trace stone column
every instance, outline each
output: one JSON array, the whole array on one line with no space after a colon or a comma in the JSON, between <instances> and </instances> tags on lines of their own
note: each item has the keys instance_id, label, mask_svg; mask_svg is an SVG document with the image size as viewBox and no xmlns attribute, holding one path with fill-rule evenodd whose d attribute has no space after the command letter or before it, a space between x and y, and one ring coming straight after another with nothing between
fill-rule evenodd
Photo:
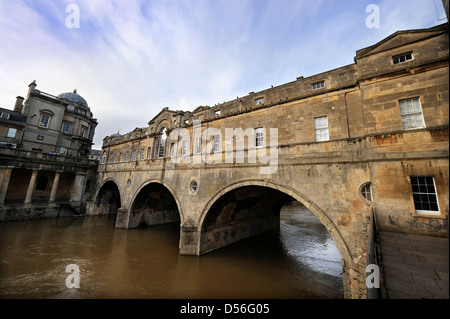
<instances>
[{"instance_id":1,"label":"stone column","mask_svg":"<svg viewBox=\"0 0 450 319\"><path fill-rule=\"evenodd\" d=\"M56 199L56 195L60 178L61 171L57 171L56 170L54 179L50 196L49 202L50 204L54 204Z\"/></svg>"},{"instance_id":2,"label":"stone column","mask_svg":"<svg viewBox=\"0 0 450 319\"><path fill-rule=\"evenodd\" d=\"M36 185L37 176L39 171L34 169L33 170L28 187L24 204L30 204L32 200L33 193Z\"/></svg>"},{"instance_id":3,"label":"stone column","mask_svg":"<svg viewBox=\"0 0 450 319\"><path fill-rule=\"evenodd\" d=\"M4 202L9 184L10 179L13 167L7 167L4 171L0 179L1 180L0 185L0 206L5 204L4 203Z\"/></svg>"}]
</instances>

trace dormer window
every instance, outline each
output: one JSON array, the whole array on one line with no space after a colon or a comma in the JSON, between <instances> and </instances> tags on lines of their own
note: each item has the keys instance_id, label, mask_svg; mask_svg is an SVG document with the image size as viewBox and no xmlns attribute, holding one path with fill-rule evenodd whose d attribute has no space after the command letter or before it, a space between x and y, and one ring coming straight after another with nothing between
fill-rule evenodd
<instances>
[{"instance_id":1,"label":"dormer window","mask_svg":"<svg viewBox=\"0 0 450 319\"><path fill-rule=\"evenodd\" d=\"M259 105L264 103L264 97L258 97L260 98L256 98L254 101L254 105Z\"/></svg>"},{"instance_id":2,"label":"dormer window","mask_svg":"<svg viewBox=\"0 0 450 319\"><path fill-rule=\"evenodd\" d=\"M326 87L325 86L325 81L319 81L321 82L312 83L312 90L316 90L322 88Z\"/></svg>"},{"instance_id":3,"label":"dormer window","mask_svg":"<svg viewBox=\"0 0 450 319\"><path fill-rule=\"evenodd\" d=\"M405 62L413 59L412 52L408 52L410 53L400 54L402 55L393 56L393 64L397 64Z\"/></svg>"}]
</instances>

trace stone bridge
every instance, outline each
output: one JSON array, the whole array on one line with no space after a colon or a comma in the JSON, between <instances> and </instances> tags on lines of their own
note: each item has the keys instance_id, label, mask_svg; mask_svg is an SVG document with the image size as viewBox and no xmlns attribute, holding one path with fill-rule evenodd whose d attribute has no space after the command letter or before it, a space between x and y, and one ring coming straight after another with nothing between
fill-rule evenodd
<instances>
[{"instance_id":1,"label":"stone bridge","mask_svg":"<svg viewBox=\"0 0 450 319\"><path fill-rule=\"evenodd\" d=\"M116 228L128 228L172 222L180 222L180 254L201 255L248 237L279 227L280 209L287 202L295 200L307 207L321 222L330 234L340 252L343 270L344 294L346 298L362 298L366 296L365 273L369 225L372 211L376 212L377 228L388 230L448 236L448 32L445 25L429 29L398 32L370 47L357 51L354 64L274 87L214 106L200 106L192 112L174 111L165 108L148 123L148 127L122 135L116 134L104 138L97 195L89 207L90 214L117 213ZM411 61L395 65L396 57L412 50ZM416 108L412 119L405 110L409 107ZM422 179L429 189L422 191Z\"/></svg>"}]
</instances>

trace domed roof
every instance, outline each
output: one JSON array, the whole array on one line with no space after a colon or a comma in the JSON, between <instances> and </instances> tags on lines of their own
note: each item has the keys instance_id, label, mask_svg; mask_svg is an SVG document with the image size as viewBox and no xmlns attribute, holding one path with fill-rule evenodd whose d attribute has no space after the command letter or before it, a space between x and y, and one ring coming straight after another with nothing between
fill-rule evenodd
<instances>
[{"instance_id":1,"label":"domed roof","mask_svg":"<svg viewBox=\"0 0 450 319\"><path fill-rule=\"evenodd\" d=\"M77 93L76 89L72 92L68 92L59 94L58 97L59 98L63 99L70 102L77 103L84 106L88 108L88 105L85 99L78 94Z\"/></svg>"}]
</instances>

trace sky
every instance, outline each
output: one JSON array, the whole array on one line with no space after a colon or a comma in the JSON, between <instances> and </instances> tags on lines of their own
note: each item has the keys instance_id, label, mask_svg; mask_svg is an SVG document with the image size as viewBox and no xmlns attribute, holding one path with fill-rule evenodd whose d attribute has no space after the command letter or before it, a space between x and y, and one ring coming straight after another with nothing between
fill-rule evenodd
<instances>
[{"instance_id":1,"label":"sky","mask_svg":"<svg viewBox=\"0 0 450 319\"><path fill-rule=\"evenodd\" d=\"M293 81L300 76L306 77L353 63L356 50L370 46L399 30L427 28L447 22L441 0L309 0L97 0L0 0L0 107L12 109L17 96L26 96L29 84L35 79L39 90L54 95L75 90L86 99L98 123L95 133L93 149L100 149L104 137L119 132L124 135L137 127L142 128L164 107L174 110L192 111L201 104L210 106L255 92ZM369 5L377 5L379 21L375 19L377 12Z\"/></svg>"}]
</instances>

